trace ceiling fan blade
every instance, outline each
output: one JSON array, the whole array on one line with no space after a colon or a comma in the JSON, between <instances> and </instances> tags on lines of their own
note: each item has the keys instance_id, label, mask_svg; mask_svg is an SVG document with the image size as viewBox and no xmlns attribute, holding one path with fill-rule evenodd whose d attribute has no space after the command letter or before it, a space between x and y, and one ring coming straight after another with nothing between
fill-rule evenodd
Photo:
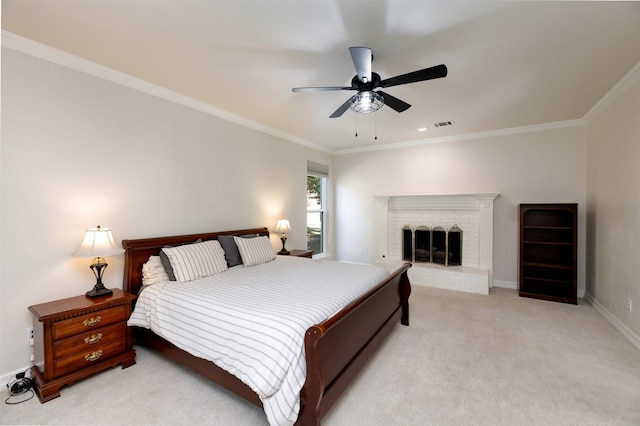
<instances>
[{"instance_id":1,"label":"ceiling fan blade","mask_svg":"<svg viewBox=\"0 0 640 426\"><path fill-rule=\"evenodd\" d=\"M385 104L399 113L405 111L411 107L411 105L385 92L381 91L375 92L382 95Z\"/></svg>"},{"instance_id":2,"label":"ceiling fan blade","mask_svg":"<svg viewBox=\"0 0 640 426\"><path fill-rule=\"evenodd\" d=\"M446 65L442 64L437 66L432 67L393 77L381 81L378 87L388 87L405 84L423 81L433 79L442 78L446 76L448 71Z\"/></svg>"},{"instance_id":3,"label":"ceiling fan blade","mask_svg":"<svg viewBox=\"0 0 640 426\"><path fill-rule=\"evenodd\" d=\"M292 92L296 93L305 92L330 91L347 90L357 90L351 87L340 87L336 86L334 87L302 87L292 88Z\"/></svg>"},{"instance_id":4,"label":"ceiling fan blade","mask_svg":"<svg viewBox=\"0 0 640 426\"><path fill-rule=\"evenodd\" d=\"M350 97L347 101L338 108L330 117L331 118L337 118L342 116L347 109L349 109L349 105L353 97Z\"/></svg>"},{"instance_id":5,"label":"ceiling fan blade","mask_svg":"<svg viewBox=\"0 0 640 426\"><path fill-rule=\"evenodd\" d=\"M372 76L371 66L372 60L371 48L361 47L350 47L349 49L355 69L356 69L359 80L364 83L367 82L371 82Z\"/></svg>"}]
</instances>

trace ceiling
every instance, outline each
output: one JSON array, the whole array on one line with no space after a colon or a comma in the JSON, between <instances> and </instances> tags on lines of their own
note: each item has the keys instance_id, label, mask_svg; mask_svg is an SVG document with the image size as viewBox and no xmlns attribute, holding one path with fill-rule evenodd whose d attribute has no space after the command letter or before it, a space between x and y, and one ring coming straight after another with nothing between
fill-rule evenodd
<instances>
[{"instance_id":1,"label":"ceiling","mask_svg":"<svg viewBox=\"0 0 640 426\"><path fill-rule=\"evenodd\" d=\"M75 55L205 103L286 137L334 152L381 145L445 138L582 119L586 113L640 61L640 2L483 2L387 0L383 1L327 0L288 1L266 0L198 1L2 0L2 29ZM372 69L385 78L440 64L448 66L447 78L387 88L387 92L413 106L401 114L385 106L374 114L357 114L349 110L340 118L328 118L354 91L292 93L291 88L305 86L349 86L355 72L348 49L351 45L371 47L374 57ZM434 123L452 120L453 126L435 128Z\"/></svg>"}]
</instances>

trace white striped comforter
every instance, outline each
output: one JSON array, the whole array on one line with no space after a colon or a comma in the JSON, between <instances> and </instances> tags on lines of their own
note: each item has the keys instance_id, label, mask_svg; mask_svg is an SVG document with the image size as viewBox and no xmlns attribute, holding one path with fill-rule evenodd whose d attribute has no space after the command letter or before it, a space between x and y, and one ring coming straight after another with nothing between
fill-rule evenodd
<instances>
[{"instance_id":1,"label":"white striped comforter","mask_svg":"<svg viewBox=\"0 0 640 426\"><path fill-rule=\"evenodd\" d=\"M275 261L251 267L238 266L225 272L187 283L160 283L150 286L141 293L128 325L148 328L177 346L196 356L209 360L242 380L260 397L270 425L291 425L296 421L299 411L299 395L306 378L306 362L304 352L304 334L309 327L327 319L386 277L389 272L377 266L326 261L316 261L297 257L277 256Z\"/></svg>"}]
</instances>

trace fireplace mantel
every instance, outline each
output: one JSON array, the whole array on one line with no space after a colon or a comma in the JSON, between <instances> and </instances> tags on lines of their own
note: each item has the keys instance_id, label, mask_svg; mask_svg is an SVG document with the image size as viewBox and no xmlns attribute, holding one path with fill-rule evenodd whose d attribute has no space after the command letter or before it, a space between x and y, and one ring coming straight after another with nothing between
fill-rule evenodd
<instances>
[{"instance_id":1,"label":"fireplace mantel","mask_svg":"<svg viewBox=\"0 0 640 426\"><path fill-rule=\"evenodd\" d=\"M415 210L477 210L482 207L481 204L493 203L493 200L500 194L494 193L486 194L444 194L422 195L405 195L383 196L375 197L380 200L386 200L389 209L396 210L400 209Z\"/></svg>"},{"instance_id":2,"label":"fireplace mantel","mask_svg":"<svg viewBox=\"0 0 640 426\"><path fill-rule=\"evenodd\" d=\"M464 235L465 243L470 248L470 252L463 256L461 267L447 267L447 273L453 276L452 281L458 282L462 272L466 274L470 271L477 271L479 275L486 276L486 293L492 285L493 255L493 202L499 193L481 193L477 194L435 194L413 195L384 195L375 197L379 207L377 218L378 240L378 261L394 263L401 260L401 253L398 249L402 225L396 222L403 219L394 219L397 212L404 212L405 216L412 218L413 226L424 225L428 226L445 225L444 223L422 223L422 217L431 217L439 215L448 221L450 226L467 221L467 231ZM433 268L432 266L423 264L414 264L414 268ZM442 274L440 267L437 273Z\"/></svg>"}]
</instances>

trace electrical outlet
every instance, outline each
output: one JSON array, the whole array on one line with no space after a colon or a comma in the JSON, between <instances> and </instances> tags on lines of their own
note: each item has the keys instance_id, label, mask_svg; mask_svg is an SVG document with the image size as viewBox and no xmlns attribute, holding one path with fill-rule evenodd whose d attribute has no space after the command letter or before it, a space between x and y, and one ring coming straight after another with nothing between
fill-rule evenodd
<instances>
[{"instance_id":1,"label":"electrical outlet","mask_svg":"<svg viewBox=\"0 0 640 426\"><path fill-rule=\"evenodd\" d=\"M632 299L630 298L628 298L627 303L627 308L629 312L632 312L633 307L632 304Z\"/></svg>"},{"instance_id":2,"label":"electrical outlet","mask_svg":"<svg viewBox=\"0 0 640 426\"><path fill-rule=\"evenodd\" d=\"M34 331L33 327L29 327L28 329L27 327L27 342L30 344L32 344L34 337Z\"/></svg>"}]
</instances>

